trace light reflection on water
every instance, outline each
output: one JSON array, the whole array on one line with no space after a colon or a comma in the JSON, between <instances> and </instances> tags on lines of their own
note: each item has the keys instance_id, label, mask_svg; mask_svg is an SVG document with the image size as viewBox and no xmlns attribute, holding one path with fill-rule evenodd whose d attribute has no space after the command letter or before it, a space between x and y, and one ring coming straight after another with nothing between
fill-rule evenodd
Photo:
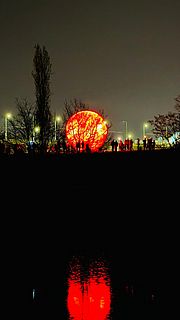
<instances>
[{"instance_id":1,"label":"light reflection on water","mask_svg":"<svg viewBox=\"0 0 180 320\"><path fill-rule=\"evenodd\" d=\"M95 261L85 261L81 258L75 258L70 262L69 269L68 280L67 303L67 308L69 315L69 320L105 320L110 319L111 303L111 286L109 272L104 260L100 259Z\"/></svg>"},{"instance_id":2,"label":"light reflection on water","mask_svg":"<svg viewBox=\"0 0 180 320\"><path fill-rule=\"evenodd\" d=\"M122 319L122 320L135 318L152 319L158 316L158 311L160 295L160 289L158 285L157 278L153 279L153 274L150 273L151 268L145 270L150 272L145 277L140 275L140 271L128 268L129 261L125 264L126 269L121 268L122 258L118 265L118 260L111 260L108 258L98 258L100 255L88 254L77 256L68 255L59 274L59 267L55 273L54 264L49 273L49 278L47 278L47 272L42 280L45 286L36 286L36 281L32 287L31 296L33 307L33 318L42 319L48 316L52 319L83 320L107 320L111 319L116 320Z\"/></svg>"}]
</instances>

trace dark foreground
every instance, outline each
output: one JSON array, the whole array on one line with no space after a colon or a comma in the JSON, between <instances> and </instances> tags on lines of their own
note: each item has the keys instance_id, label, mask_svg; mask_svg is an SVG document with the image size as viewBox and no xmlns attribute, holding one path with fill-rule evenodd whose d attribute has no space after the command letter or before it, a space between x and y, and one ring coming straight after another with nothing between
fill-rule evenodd
<instances>
[{"instance_id":1,"label":"dark foreground","mask_svg":"<svg viewBox=\"0 0 180 320\"><path fill-rule=\"evenodd\" d=\"M144 319L150 319L161 318L161 312L165 311L174 298L174 285L177 281L179 233L178 229L179 193L177 186L179 182L179 152L163 150L157 152L79 155L64 155L60 158L56 156L31 158L25 157L1 159L1 202L5 205L2 215L2 248L4 272L8 273L6 283L17 291L21 286L21 305L27 304L27 308L33 311L33 318L42 319L46 316L52 319L68 319L66 307L67 285L67 266L73 256L79 256L86 260L90 258L96 260L101 256L110 264L113 298L111 314L111 319L124 319L140 317ZM127 283L134 286L136 294L133 299L127 298L123 292L123 286ZM35 286L39 291L39 302L32 306L32 290ZM155 302L151 301L152 292L155 292Z\"/></svg>"}]
</instances>

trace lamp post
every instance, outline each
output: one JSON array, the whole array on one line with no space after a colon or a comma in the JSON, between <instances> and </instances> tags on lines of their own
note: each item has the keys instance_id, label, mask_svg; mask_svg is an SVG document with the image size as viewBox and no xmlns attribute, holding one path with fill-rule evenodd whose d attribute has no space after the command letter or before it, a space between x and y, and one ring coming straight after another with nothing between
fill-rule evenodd
<instances>
[{"instance_id":1,"label":"lamp post","mask_svg":"<svg viewBox=\"0 0 180 320\"><path fill-rule=\"evenodd\" d=\"M125 123L125 139L127 139L127 121L126 120L122 120L123 123Z\"/></svg>"},{"instance_id":2,"label":"lamp post","mask_svg":"<svg viewBox=\"0 0 180 320\"><path fill-rule=\"evenodd\" d=\"M147 122L146 124L145 122L143 125L143 140L146 136L146 129L148 126Z\"/></svg>"},{"instance_id":3,"label":"lamp post","mask_svg":"<svg viewBox=\"0 0 180 320\"><path fill-rule=\"evenodd\" d=\"M7 113L6 115L5 113L5 119L4 117L5 124L4 122L5 126L5 141L9 140L8 139L8 118L9 120L12 116L11 113Z\"/></svg>"},{"instance_id":4,"label":"lamp post","mask_svg":"<svg viewBox=\"0 0 180 320\"><path fill-rule=\"evenodd\" d=\"M59 116L55 116L54 129L55 130L54 133L54 139L56 142L57 138L57 122L58 124L61 120L61 117Z\"/></svg>"}]
</instances>

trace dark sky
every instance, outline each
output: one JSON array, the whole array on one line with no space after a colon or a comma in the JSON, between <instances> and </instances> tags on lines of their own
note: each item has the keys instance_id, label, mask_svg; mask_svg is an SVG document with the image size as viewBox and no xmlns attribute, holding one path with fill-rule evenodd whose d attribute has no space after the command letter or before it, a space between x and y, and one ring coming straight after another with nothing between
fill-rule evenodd
<instances>
[{"instance_id":1,"label":"dark sky","mask_svg":"<svg viewBox=\"0 0 180 320\"><path fill-rule=\"evenodd\" d=\"M53 74L51 80L52 100L52 109L58 113L62 113L64 99L78 98L92 105L103 109L113 124L112 130L121 131L125 128L121 120L128 120L128 131L132 132L135 137L142 134L142 124L159 113L166 113L174 110L174 99L180 92L180 0L174 0L49 0L0 0L0 37L1 41L0 60L0 111L1 115L6 111L15 112L15 97L26 97L35 100L33 79L31 74L33 66L34 44L45 45L51 59Z\"/></svg>"}]
</instances>

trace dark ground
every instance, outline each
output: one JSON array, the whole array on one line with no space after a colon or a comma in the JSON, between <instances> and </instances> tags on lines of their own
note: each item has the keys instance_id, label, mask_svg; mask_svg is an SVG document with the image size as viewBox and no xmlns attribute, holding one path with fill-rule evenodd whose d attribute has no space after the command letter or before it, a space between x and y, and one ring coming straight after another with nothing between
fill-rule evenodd
<instances>
[{"instance_id":1,"label":"dark ground","mask_svg":"<svg viewBox=\"0 0 180 320\"><path fill-rule=\"evenodd\" d=\"M62 315L65 311L63 298L60 305L56 300L58 295L65 295L64 283L66 267L69 260L74 255L92 256L96 257L104 255L112 266L111 273L114 285L115 299L117 299L123 281L131 281L146 291L151 287L156 288L158 292L158 307L154 308L152 319L161 317L157 310L165 311L169 304L174 298L174 285L177 281L178 265L179 224L178 220L179 204L179 163L180 153L176 151L164 150L152 152L146 152L68 155L32 159L26 158L12 158L0 160L1 170L2 246L2 264L4 272L4 280L11 288L11 298L15 296L12 294L21 288L21 305L25 305L29 297L32 303L32 287L41 288L42 292L53 292L53 296L37 310L50 315L54 309L54 318L65 319ZM112 319L119 319L119 307L115 307ZM136 311L137 317L142 309L140 305Z\"/></svg>"}]
</instances>

